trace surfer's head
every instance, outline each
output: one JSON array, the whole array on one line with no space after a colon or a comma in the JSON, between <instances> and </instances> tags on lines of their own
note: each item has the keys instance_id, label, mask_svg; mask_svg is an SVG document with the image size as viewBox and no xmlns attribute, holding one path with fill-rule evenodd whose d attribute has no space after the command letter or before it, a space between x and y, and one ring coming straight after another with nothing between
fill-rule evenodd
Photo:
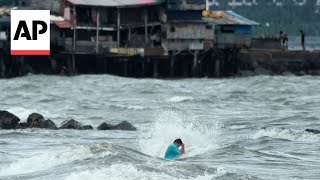
<instances>
[{"instance_id":1,"label":"surfer's head","mask_svg":"<svg viewBox=\"0 0 320 180\"><path fill-rule=\"evenodd\" d=\"M183 144L182 140L179 138L180 139L176 139L174 142L174 144L178 146L179 147Z\"/></svg>"}]
</instances>

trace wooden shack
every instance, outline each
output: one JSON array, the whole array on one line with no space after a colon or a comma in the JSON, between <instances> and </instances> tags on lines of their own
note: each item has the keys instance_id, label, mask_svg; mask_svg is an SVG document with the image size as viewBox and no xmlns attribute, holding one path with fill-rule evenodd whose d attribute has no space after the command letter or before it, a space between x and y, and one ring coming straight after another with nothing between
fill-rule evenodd
<instances>
[{"instance_id":1,"label":"wooden shack","mask_svg":"<svg viewBox=\"0 0 320 180\"><path fill-rule=\"evenodd\" d=\"M61 13L65 20L64 22L55 22L58 27L65 30L65 34L61 37L65 42L63 43L65 51L88 54L96 53L97 54L114 52L114 48L135 48L154 47L158 45L154 37L156 34L160 34L161 26L160 18L162 11L162 5L163 1L157 0L140 1L130 0L126 1L94 0L79 0L75 1L71 0L63 0L61 6ZM73 31L70 33L70 29Z\"/></svg>"},{"instance_id":2,"label":"wooden shack","mask_svg":"<svg viewBox=\"0 0 320 180\"><path fill-rule=\"evenodd\" d=\"M259 26L260 24L254 21L248 19L232 11L216 11L211 13L215 14L219 14L219 16L214 17L205 17L203 18L211 24L215 26L215 43L218 48L231 48L235 47L242 48L247 48L251 47L252 42L253 32L252 27L255 26Z\"/></svg>"}]
</instances>

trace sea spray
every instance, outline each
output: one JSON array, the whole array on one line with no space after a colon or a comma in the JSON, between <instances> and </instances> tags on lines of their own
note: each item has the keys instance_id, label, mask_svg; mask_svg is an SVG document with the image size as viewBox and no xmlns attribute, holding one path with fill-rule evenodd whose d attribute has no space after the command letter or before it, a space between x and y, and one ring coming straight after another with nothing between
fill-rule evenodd
<instances>
[{"instance_id":1,"label":"sea spray","mask_svg":"<svg viewBox=\"0 0 320 180\"><path fill-rule=\"evenodd\" d=\"M186 146L186 155L183 157L190 157L202 154L210 150L210 149L218 147L218 138L217 138L219 129L215 127L211 127L202 123L200 120L189 114L176 108L166 108L155 112L151 117L153 118L153 123L148 126L141 127L141 133L139 137L139 144L142 152L148 155L156 157L163 158L167 147L177 138L181 138Z\"/></svg>"}]
</instances>

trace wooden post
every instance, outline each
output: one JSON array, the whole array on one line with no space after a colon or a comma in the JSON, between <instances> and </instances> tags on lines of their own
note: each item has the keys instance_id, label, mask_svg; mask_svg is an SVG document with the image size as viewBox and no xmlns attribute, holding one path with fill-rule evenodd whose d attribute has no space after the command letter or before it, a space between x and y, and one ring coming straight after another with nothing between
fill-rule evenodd
<instances>
[{"instance_id":1,"label":"wooden post","mask_svg":"<svg viewBox=\"0 0 320 180\"><path fill-rule=\"evenodd\" d=\"M0 78L4 78L5 76L5 69L4 56L0 56Z\"/></svg>"},{"instance_id":2,"label":"wooden post","mask_svg":"<svg viewBox=\"0 0 320 180\"><path fill-rule=\"evenodd\" d=\"M117 45L118 49L120 46L120 27L121 21L120 23L121 17L120 10L118 7L117 12Z\"/></svg>"},{"instance_id":3,"label":"wooden post","mask_svg":"<svg viewBox=\"0 0 320 180\"><path fill-rule=\"evenodd\" d=\"M198 56L199 52L197 49L194 53L193 66L193 76L195 77L197 75L198 65Z\"/></svg>"},{"instance_id":4,"label":"wooden post","mask_svg":"<svg viewBox=\"0 0 320 180\"><path fill-rule=\"evenodd\" d=\"M141 64L142 71L142 75L140 76L145 77L145 59L142 59Z\"/></svg>"},{"instance_id":5,"label":"wooden post","mask_svg":"<svg viewBox=\"0 0 320 180\"><path fill-rule=\"evenodd\" d=\"M104 73L107 73L107 65L106 58L103 58L104 66Z\"/></svg>"},{"instance_id":6,"label":"wooden post","mask_svg":"<svg viewBox=\"0 0 320 180\"><path fill-rule=\"evenodd\" d=\"M124 65L123 72L123 76L127 77L128 75L128 65L129 61L123 61Z\"/></svg>"},{"instance_id":7,"label":"wooden post","mask_svg":"<svg viewBox=\"0 0 320 180\"><path fill-rule=\"evenodd\" d=\"M74 69L76 69L75 60L75 53L72 53L71 60L72 67L71 74L74 75L76 74L76 70Z\"/></svg>"},{"instance_id":8,"label":"wooden post","mask_svg":"<svg viewBox=\"0 0 320 180\"><path fill-rule=\"evenodd\" d=\"M100 8L98 8L97 17L97 25L96 29L97 27L96 32L96 54L100 53L99 52L99 35L100 21Z\"/></svg>"},{"instance_id":9,"label":"wooden post","mask_svg":"<svg viewBox=\"0 0 320 180\"><path fill-rule=\"evenodd\" d=\"M171 55L170 64L170 75L172 78L175 74L175 70L174 68L175 62L175 51L173 51Z\"/></svg>"},{"instance_id":10,"label":"wooden post","mask_svg":"<svg viewBox=\"0 0 320 180\"><path fill-rule=\"evenodd\" d=\"M158 62L159 61L155 60L153 62L153 78L158 78Z\"/></svg>"},{"instance_id":11,"label":"wooden post","mask_svg":"<svg viewBox=\"0 0 320 180\"><path fill-rule=\"evenodd\" d=\"M214 73L215 77L220 77L220 59L216 58L218 59L215 59L215 64L214 69L215 67Z\"/></svg>"},{"instance_id":12,"label":"wooden post","mask_svg":"<svg viewBox=\"0 0 320 180\"><path fill-rule=\"evenodd\" d=\"M128 41L131 41L131 28L129 28L128 31Z\"/></svg>"},{"instance_id":13,"label":"wooden post","mask_svg":"<svg viewBox=\"0 0 320 180\"><path fill-rule=\"evenodd\" d=\"M145 7L144 12L144 18L145 32L145 43L147 46L148 42L148 17L147 10Z\"/></svg>"},{"instance_id":14,"label":"wooden post","mask_svg":"<svg viewBox=\"0 0 320 180\"><path fill-rule=\"evenodd\" d=\"M76 32L76 28L77 24L75 21L75 25L73 33L73 47L71 61L72 66L71 73L73 75L75 75L75 60L76 44L76 37L77 39ZM76 22L77 18L76 7L74 6L73 5L73 9L75 20Z\"/></svg>"}]
</instances>

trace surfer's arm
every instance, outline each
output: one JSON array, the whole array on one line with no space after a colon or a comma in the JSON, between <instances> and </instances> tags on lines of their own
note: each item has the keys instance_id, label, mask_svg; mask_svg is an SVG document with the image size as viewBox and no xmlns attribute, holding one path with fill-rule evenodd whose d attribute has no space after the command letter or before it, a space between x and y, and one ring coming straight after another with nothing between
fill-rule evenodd
<instances>
[{"instance_id":1,"label":"surfer's arm","mask_svg":"<svg viewBox=\"0 0 320 180\"><path fill-rule=\"evenodd\" d=\"M182 154L180 155L185 154L185 147L183 143L181 146L180 154Z\"/></svg>"}]
</instances>

